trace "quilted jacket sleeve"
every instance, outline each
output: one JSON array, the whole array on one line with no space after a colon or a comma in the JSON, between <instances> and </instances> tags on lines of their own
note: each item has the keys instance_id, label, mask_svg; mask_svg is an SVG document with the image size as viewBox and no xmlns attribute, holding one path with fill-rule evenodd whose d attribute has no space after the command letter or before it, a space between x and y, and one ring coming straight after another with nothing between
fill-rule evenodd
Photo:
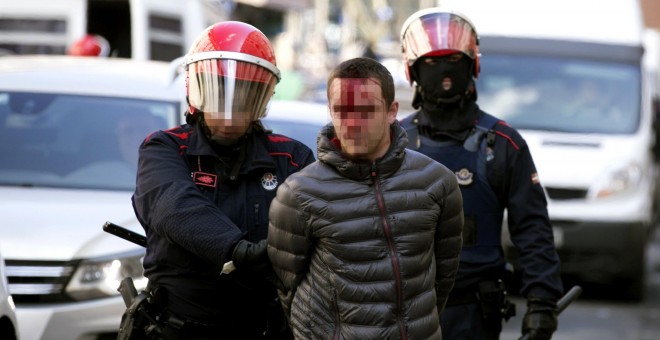
<instances>
[{"instance_id":1,"label":"quilted jacket sleeve","mask_svg":"<svg viewBox=\"0 0 660 340\"><path fill-rule=\"evenodd\" d=\"M450 171L442 177L442 191L439 197L442 212L436 228L435 239L436 274L435 285L437 300L437 305L439 314L443 310L449 293L453 287L455 276L457 272L459 264L459 256L462 246L463 212L463 205L462 196L455 176Z\"/></svg>"},{"instance_id":2,"label":"quilted jacket sleeve","mask_svg":"<svg viewBox=\"0 0 660 340\"><path fill-rule=\"evenodd\" d=\"M290 317L290 309L296 289L308 270L309 256L309 251L312 245L308 237L302 210L296 199L295 191L292 187L294 175L279 186L276 197L272 202L269 212L268 249L268 254L276 274L282 282L284 289L278 292L286 315Z\"/></svg>"}]
</instances>

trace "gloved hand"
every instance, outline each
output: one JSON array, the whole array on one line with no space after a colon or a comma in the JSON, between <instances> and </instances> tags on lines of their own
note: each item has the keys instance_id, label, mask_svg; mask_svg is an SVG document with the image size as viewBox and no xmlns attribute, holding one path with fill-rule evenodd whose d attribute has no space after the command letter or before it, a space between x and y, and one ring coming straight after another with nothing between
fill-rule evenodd
<instances>
[{"instance_id":1,"label":"gloved hand","mask_svg":"<svg viewBox=\"0 0 660 340\"><path fill-rule=\"evenodd\" d=\"M250 242L246 240L242 239L235 245L232 256L232 262L237 269L247 273L258 274L265 274L272 270L267 251L267 240L263 239L257 243Z\"/></svg>"},{"instance_id":2,"label":"gloved hand","mask_svg":"<svg viewBox=\"0 0 660 340\"><path fill-rule=\"evenodd\" d=\"M262 277L267 284L279 290L284 290L284 286L279 278L275 273L268 257L267 250L267 240L263 239L257 243L250 242L246 240L240 240L236 245L233 251L232 258L233 263L237 270L247 274L251 278L247 280L252 282L248 286L253 286L258 282L254 282L254 275Z\"/></svg>"},{"instance_id":3,"label":"gloved hand","mask_svg":"<svg viewBox=\"0 0 660 340\"><path fill-rule=\"evenodd\" d=\"M557 306L555 301L534 297L529 297L527 303L527 310L522 323L522 334L524 335L528 334L528 338L531 340L549 340L552 338L552 334L556 331L558 322L557 319Z\"/></svg>"}]
</instances>

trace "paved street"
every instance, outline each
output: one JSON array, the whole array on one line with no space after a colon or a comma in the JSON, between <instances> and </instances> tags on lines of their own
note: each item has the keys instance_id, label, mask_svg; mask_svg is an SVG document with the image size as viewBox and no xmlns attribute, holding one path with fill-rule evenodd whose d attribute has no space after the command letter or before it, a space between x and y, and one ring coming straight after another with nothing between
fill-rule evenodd
<instances>
[{"instance_id":1,"label":"paved street","mask_svg":"<svg viewBox=\"0 0 660 340\"><path fill-rule=\"evenodd\" d=\"M608 287L584 286L584 293L559 316L559 328L552 340L660 340L660 232L657 232L647 251L649 257L647 293L644 301L638 303L624 302L611 298L612 294L616 294L616 288ZM524 301L519 297L514 297L518 311L518 316L506 323L501 338L503 340L516 339L520 338L520 325L525 309Z\"/></svg>"}]
</instances>

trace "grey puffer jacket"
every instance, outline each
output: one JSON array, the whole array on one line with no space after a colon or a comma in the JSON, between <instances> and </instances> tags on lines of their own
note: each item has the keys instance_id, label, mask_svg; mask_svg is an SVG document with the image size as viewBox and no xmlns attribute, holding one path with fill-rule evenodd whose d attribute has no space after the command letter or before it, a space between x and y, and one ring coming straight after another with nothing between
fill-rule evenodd
<instances>
[{"instance_id":1,"label":"grey puffer jacket","mask_svg":"<svg viewBox=\"0 0 660 340\"><path fill-rule=\"evenodd\" d=\"M331 123L323 128L318 139L318 160L291 176L279 188L269 211L268 253L277 274L285 287L279 293L296 339L440 339L439 312L444 306L458 267L463 225L462 199L455 175L442 165L421 154L405 148L408 142L405 132L396 121L392 126L392 143L386 155L372 164L351 161L341 156Z\"/></svg>"}]
</instances>

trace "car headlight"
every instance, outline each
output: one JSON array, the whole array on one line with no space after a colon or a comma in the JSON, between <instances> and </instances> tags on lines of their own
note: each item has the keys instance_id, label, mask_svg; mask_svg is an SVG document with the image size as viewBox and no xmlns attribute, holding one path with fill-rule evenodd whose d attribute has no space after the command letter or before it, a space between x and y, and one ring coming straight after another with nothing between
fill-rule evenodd
<instances>
[{"instance_id":1,"label":"car headlight","mask_svg":"<svg viewBox=\"0 0 660 340\"><path fill-rule=\"evenodd\" d=\"M642 167L635 163L631 163L623 167L609 173L600 180L596 182L596 184L590 192L590 198L598 199L611 197L617 195L628 192L632 192L638 188L642 181L643 175Z\"/></svg>"},{"instance_id":2,"label":"car headlight","mask_svg":"<svg viewBox=\"0 0 660 340\"><path fill-rule=\"evenodd\" d=\"M85 300L112 296L120 294L117 290L122 279L129 276L132 277L138 292L146 287L147 280L143 275L142 261L146 252L142 248L140 250L128 253L123 253L96 259L90 259L82 261L76 270L66 288L67 294L76 300Z\"/></svg>"}]
</instances>

